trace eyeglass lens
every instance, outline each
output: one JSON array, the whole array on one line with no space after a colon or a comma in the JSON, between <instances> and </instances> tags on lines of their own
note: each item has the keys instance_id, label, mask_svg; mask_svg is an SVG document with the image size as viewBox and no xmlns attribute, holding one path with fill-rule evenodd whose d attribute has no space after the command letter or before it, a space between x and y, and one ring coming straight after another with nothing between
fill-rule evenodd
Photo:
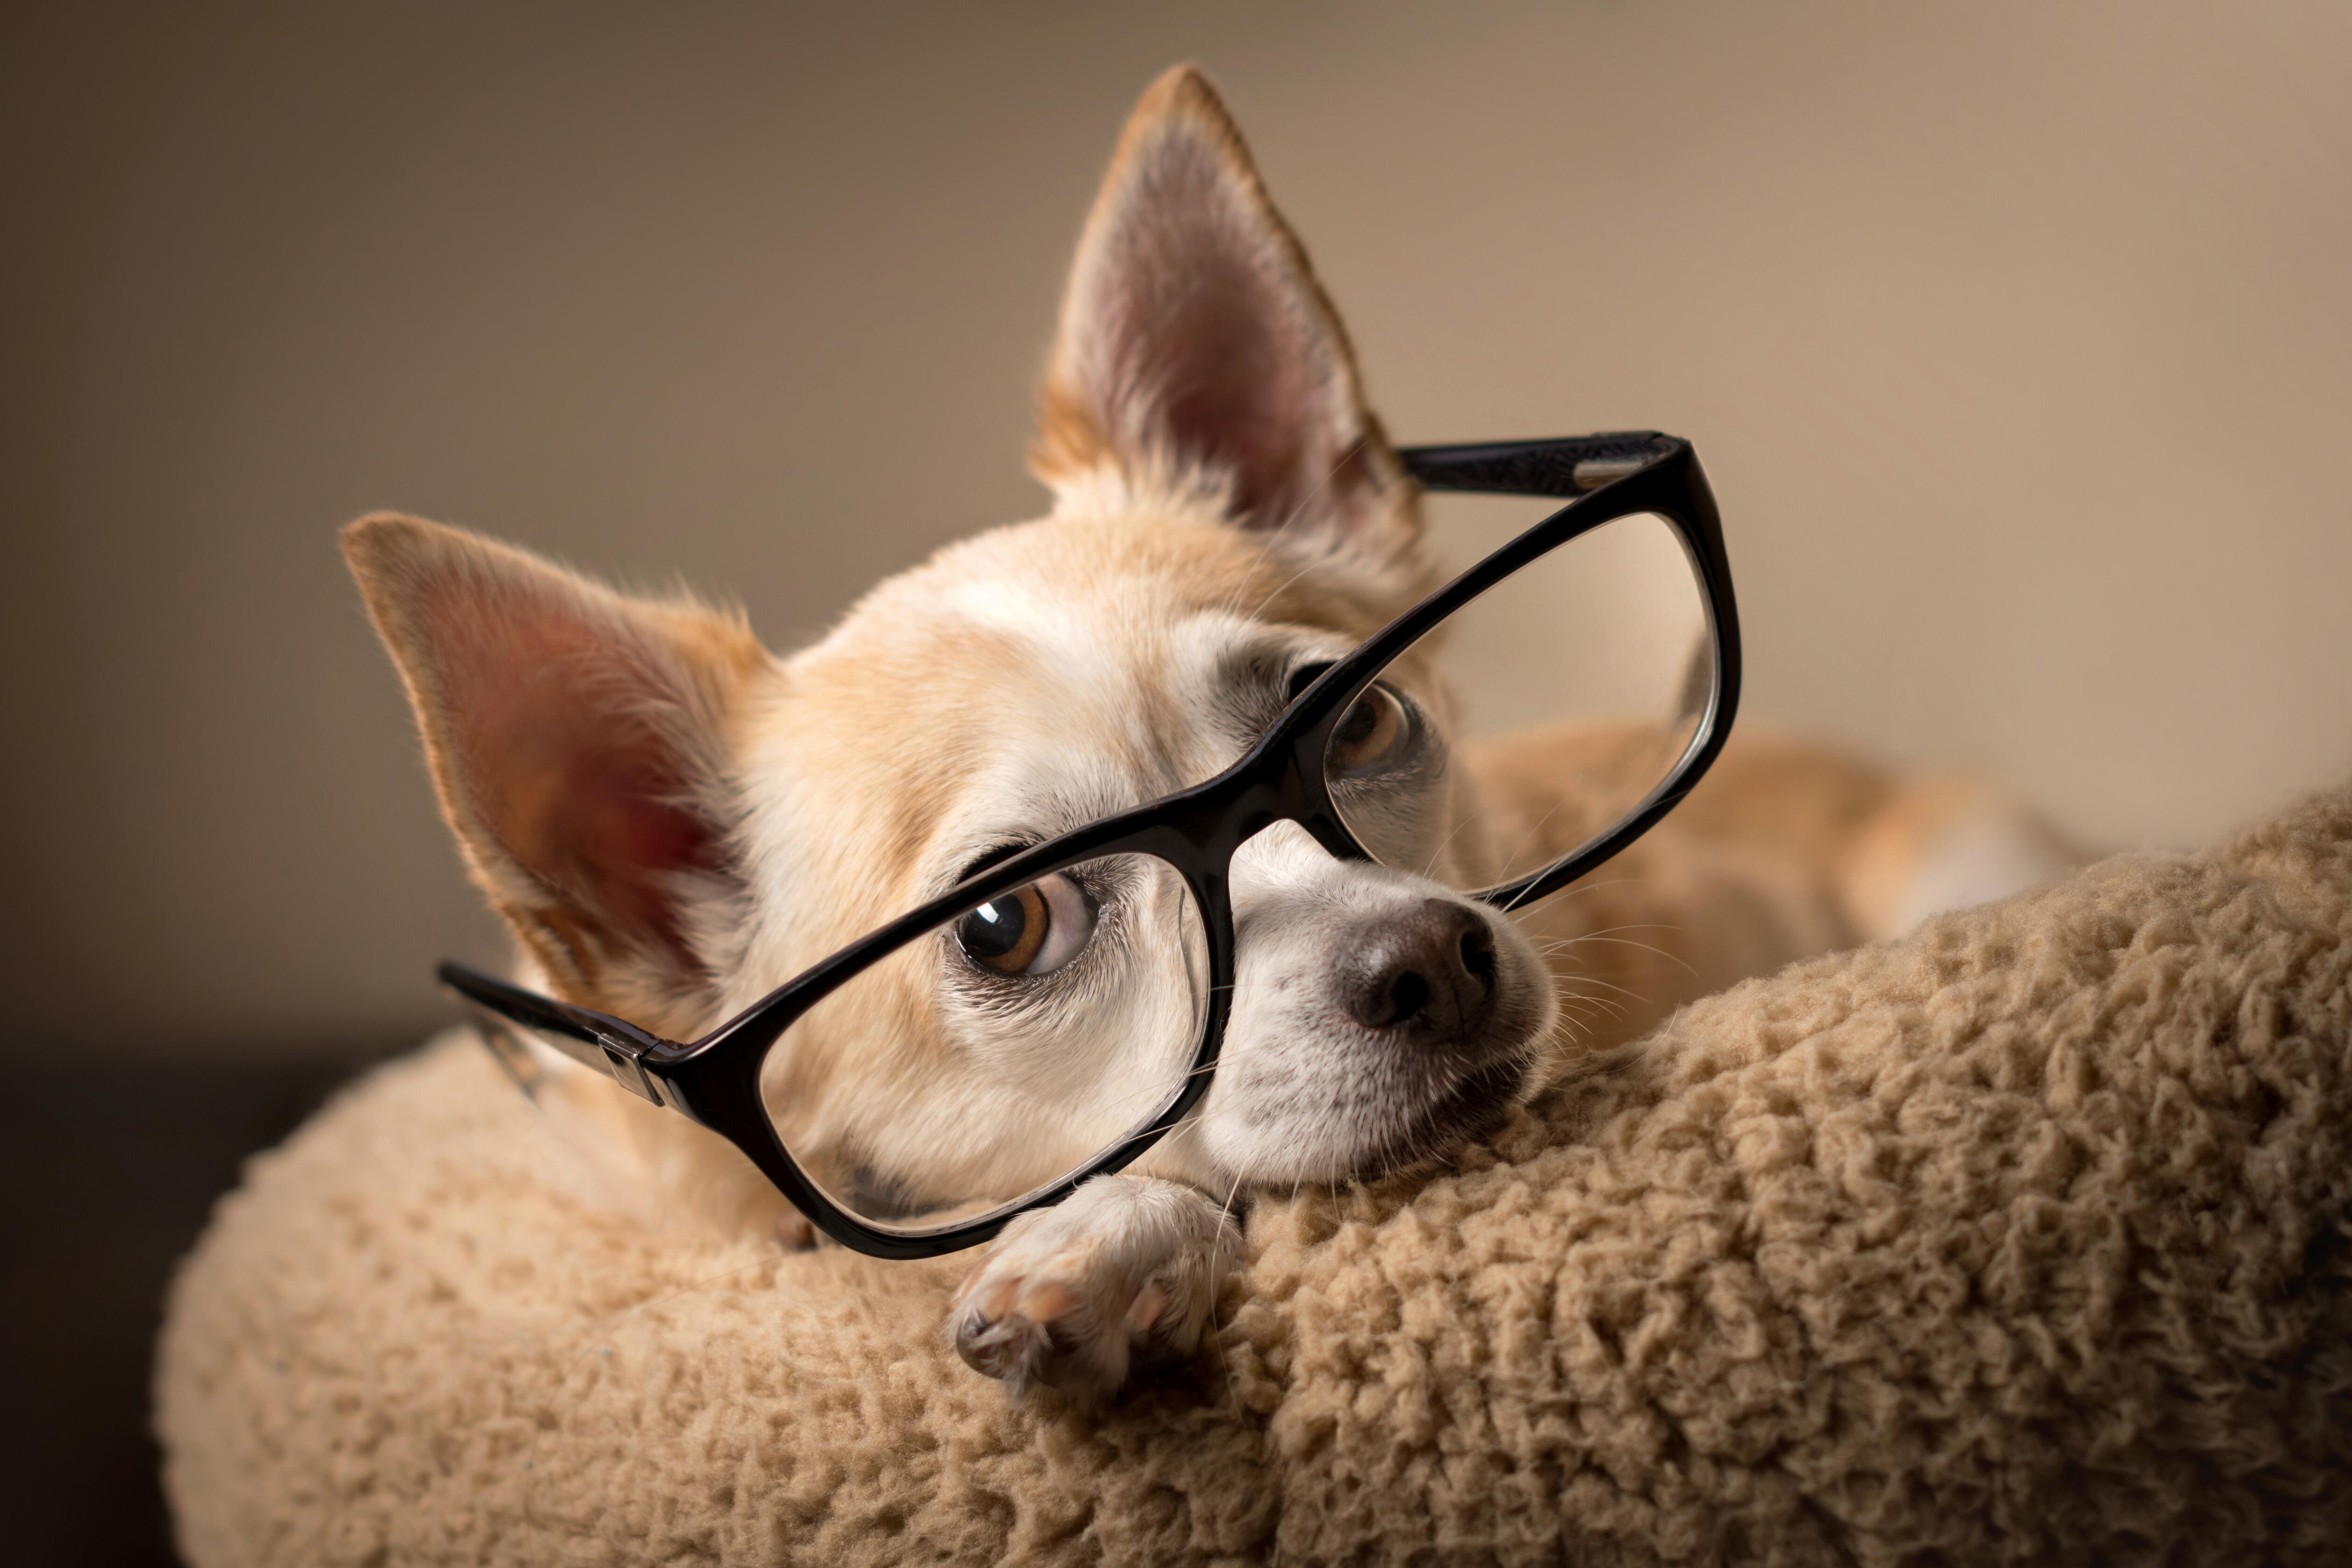
<instances>
[{"instance_id":1,"label":"eyeglass lens","mask_svg":"<svg viewBox=\"0 0 2352 1568\"><path fill-rule=\"evenodd\" d=\"M971 1215L1086 1167L1159 1117L1182 1089L1206 1027L1210 942L1196 902L1175 868L1148 855L1126 854L1089 860L954 915L906 943L820 1001L772 1047L761 1089L776 1133L795 1160L841 1206L874 1226L914 1230ZM851 1053L868 1058L855 1072L833 1069ZM908 1185L907 1172L924 1173L920 1188Z\"/></svg>"},{"instance_id":2,"label":"eyeglass lens","mask_svg":"<svg viewBox=\"0 0 2352 1568\"><path fill-rule=\"evenodd\" d=\"M1326 782L1343 821L1374 858L1465 890L1495 887L1553 866L1630 817L1683 757L1708 708L1717 675L1714 640L1696 567L1675 529L1662 517L1643 512L1617 519L1550 551L1462 606L1402 653L1339 721L1325 753ZM1467 562L1492 551L1529 522L1526 503L1498 497L1433 497L1433 542Z\"/></svg>"}]
</instances>

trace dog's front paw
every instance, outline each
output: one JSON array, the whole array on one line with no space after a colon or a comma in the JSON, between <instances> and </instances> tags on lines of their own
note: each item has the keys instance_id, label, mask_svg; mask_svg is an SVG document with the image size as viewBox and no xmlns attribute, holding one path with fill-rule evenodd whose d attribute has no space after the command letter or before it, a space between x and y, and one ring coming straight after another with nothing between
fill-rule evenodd
<instances>
[{"instance_id":1,"label":"dog's front paw","mask_svg":"<svg viewBox=\"0 0 2352 1568\"><path fill-rule=\"evenodd\" d=\"M1197 1348L1223 1272L1231 1265L1233 1231L1220 1208L1196 1190L1172 1183L1108 1175L1088 1183L1058 1205L1024 1215L1007 1228L964 1281L951 1304L948 1328L963 1359L978 1372L1003 1380L1016 1399L1041 1384L1089 1406L1119 1391L1136 1369L1190 1356Z\"/></svg>"}]
</instances>

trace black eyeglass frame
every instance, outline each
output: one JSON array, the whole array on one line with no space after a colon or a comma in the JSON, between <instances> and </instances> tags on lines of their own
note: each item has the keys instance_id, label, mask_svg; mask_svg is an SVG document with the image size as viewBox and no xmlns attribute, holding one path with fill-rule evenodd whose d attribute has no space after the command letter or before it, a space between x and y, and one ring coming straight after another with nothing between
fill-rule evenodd
<instances>
[{"instance_id":1,"label":"black eyeglass frame","mask_svg":"<svg viewBox=\"0 0 2352 1568\"><path fill-rule=\"evenodd\" d=\"M485 1038L499 1049L503 1023L519 1024L644 1099L676 1109L736 1144L819 1230L850 1248L886 1259L933 1257L986 1242L1020 1214L1060 1201L1086 1181L1129 1164L1192 1112L1209 1089L1231 1009L1235 937L1226 877L1240 845L1279 821L1296 821L1337 858L1374 860L1346 825L1328 791L1324 761L1331 731L1364 688L1426 631L1497 583L1569 542L1627 515L1654 513L1676 531L1697 573L1712 634L1716 673L1707 706L1675 768L1617 825L1545 869L1466 896L1510 910L1533 902L1577 879L1624 848L1673 808L1711 765L1728 736L1741 686L1741 651L1730 575L1714 496L1688 441L1654 432L1618 432L1559 439L1408 448L1400 453L1408 474L1426 489L1570 498L1560 508L1383 627L1312 681L1234 765L1203 784L1094 822L1006 858L813 966L695 1042L671 1042L619 1018L528 991L453 961L440 964L437 977L484 1014ZM843 1206L800 1167L769 1119L758 1081L768 1050L810 1008L875 963L961 913L1083 861L1125 853L1150 855L1183 878L1209 937L1206 1015L1192 1066L1170 1102L1147 1123L1083 1168L975 1216L919 1227L875 1225Z\"/></svg>"}]
</instances>

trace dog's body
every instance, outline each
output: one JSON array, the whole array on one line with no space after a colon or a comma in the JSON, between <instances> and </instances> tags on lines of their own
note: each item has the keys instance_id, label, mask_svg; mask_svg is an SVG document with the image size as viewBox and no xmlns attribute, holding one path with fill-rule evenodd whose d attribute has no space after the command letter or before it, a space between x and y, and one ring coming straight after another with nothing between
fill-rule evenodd
<instances>
[{"instance_id":1,"label":"dog's body","mask_svg":"<svg viewBox=\"0 0 2352 1568\"><path fill-rule=\"evenodd\" d=\"M1049 377L1037 467L1057 497L1051 517L977 536L872 592L821 644L778 661L737 620L690 603L625 599L514 550L404 518L367 519L347 539L355 571L416 705L441 797L475 877L516 931L539 984L678 1039L692 1037L815 961L961 880L978 859L1202 781L1233 763L1285 703L1300 670L1339 657L1433 585L1415 494L1363 403L1345 336L1220 107L1195 73L1175 71L1137 110L1081 245ZM1224 1261L1231 1200L1248 1187L1348 1180L1441 1149L1542 1087L1573 1056L1635 1038L1681 1002L1798 957L1897 931L1938 902L1999 895L2059 869L2063 849L1999 799L1942 784L1902 784L1818 748L1738 736L1689 801L1586 883L1514 920L1458 898L1496 834L1580 840L1579 802L1559 782L1605 767L1612 737L1591 727L1522 733L1465 752L1424 877L1333 858L1289 826L1245 844L1232 867L1239 971L1221 1068L1200 1113L1132 1166L1010 1226L965 1281L950 1319L967 1361L1011 1382L1097 1396L1125 1382L1136 1353L1186 1353L1198 1341ZM824 1029L803 1028L772 1056L763 1089L795 1152L873 1173L902 1190L1010 1196L1070 1169L1120 1127L1138 1087L1118 1052L1153 1026L1108 1015L1082 1039L997 1037L984 1010L914 973ZM792 1227L782 1199L723 1142L581 1073L563 1090L599 1106L663 1193L721 1225ZM1129 969L1168 961L1149 920L1104 918L1074 939ZM1397 973L1428 976L1445 1006L1389 1005ZM1438 671L1411 665L1394 678L1437 700Z\"/></svg>"}]
</instances>

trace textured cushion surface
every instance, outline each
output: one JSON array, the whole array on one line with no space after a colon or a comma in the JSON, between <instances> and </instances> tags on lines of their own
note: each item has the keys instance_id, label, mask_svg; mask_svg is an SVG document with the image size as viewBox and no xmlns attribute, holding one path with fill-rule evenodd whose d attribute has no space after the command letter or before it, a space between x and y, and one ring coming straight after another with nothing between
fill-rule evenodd
<instances>
[{"instance_id":1,"label":"textured cushion surface","mask_svg":"<svg viewBox=\"0 0 2352 1568\"><path fill-rule=\"evenodd\" d=\"M184 1550L196 1566L391 1563L1456 1562L2340 1561L2352 1517L2352 795L2314 801L2210 856L2112 860L2041 894L1934 921L1909 940L1815 961L1686 1009L1632 1069L1558 1092L1437 1176L1261 1202L1213 1344L1188 1372L1097 1417L1008 1406L999 1387L965 1371L939 1331L947 1293L970 1259L909 1265L667 1234L592 1199L542 1123L473 1043L450 1039L373 1074L252 1169L181 1272L161 1347L157 1415Z\"/></svg>"}]
</instances>

